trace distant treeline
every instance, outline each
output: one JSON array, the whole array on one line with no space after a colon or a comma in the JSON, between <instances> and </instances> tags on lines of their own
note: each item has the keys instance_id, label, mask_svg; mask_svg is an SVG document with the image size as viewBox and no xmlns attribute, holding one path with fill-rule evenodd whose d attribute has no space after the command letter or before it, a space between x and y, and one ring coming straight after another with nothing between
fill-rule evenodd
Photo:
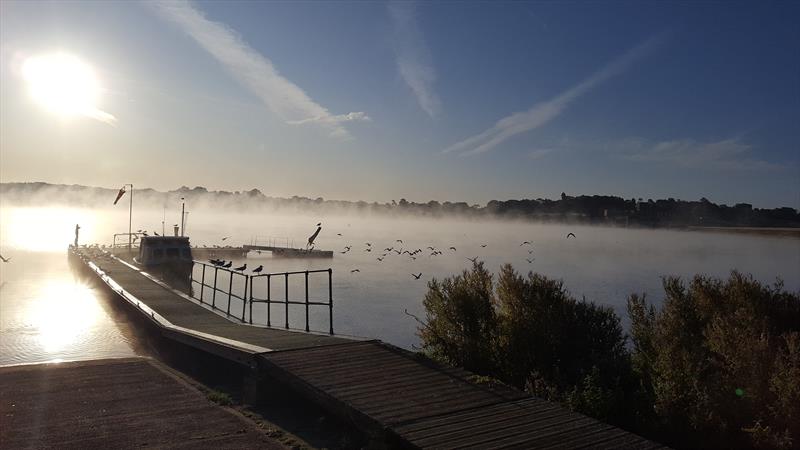
<instances>
[{"instance_id":1,"label":"distant treeline","mask_svg":"<svg viewBox=\"0 0 800 450\"><path fill-rule=\"evenodd\" d=\"M200 186L192 188L184 186L176 190L161 192L149 188L137 189L135 193L141 203L159 206L173 204L183 196L189 204L196 202L223 208L237 208L292 209L324 213L335 211L388 214L410 214L435 217L464 216L476 218L493 217L576 223L605 223L628 226L663 227L707 226L768 227L800 227L800 214L796 209L788 207L770 209L754 208L751 204L739 203L732 206L714 203L702 197L699 201L687 201L670 198L665 200L626 199L614 196L593 195L570 196L562 193L560 199L491 200L484 206L462 202L441 202L433 200L425 203L410 202L405 199L384 203L360 201L332 200L294 196L287 198L267 196L258 189L246 191L212 191ZM29 183L0 183L0 194L7 200L18 202L32 202L61 203L93 207L110 204L115 197L117 189L33 182Z\"/></svg>"}]
</instances>

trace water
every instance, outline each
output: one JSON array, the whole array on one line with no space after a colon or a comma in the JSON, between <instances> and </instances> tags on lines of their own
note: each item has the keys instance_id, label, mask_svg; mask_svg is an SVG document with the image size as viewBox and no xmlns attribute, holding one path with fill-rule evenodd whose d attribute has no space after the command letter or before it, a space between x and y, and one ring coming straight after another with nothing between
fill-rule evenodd
<instances>
[{"instance_id":1,"label":"water","mask_svg":"<svg viewBox=\"0 0 800 450\"><path fill-rule=\"evenodd\" d=\"M242 245L257 236L286 237L300 247L321 220L324 226L315 247L336 251L333 259L283 259L253 253L233 264L247 263L251 269L263 263L266 271L276 272L333 268L334 328L337 333L379 338L408 349L417 344L416 323L405 311L424 318L422 303L429 279L449 276L472 266L468 258L479 257L493 273L508 262L521 272L536 271L562 280L573 295L613 307L627 325L625 306L627 295L642 291L657 305L662 300L661 277L668 274L689 277L697 273L725 277L734 269L753 274L758 279L770 283L780 276L789 290L800 290L800 239L734 234L609 228L553 224L548 225L519 222L477 221L373 217L344 215L321 217L300 213L233 212L207 211L195 206L186 229L194 245ZM57 257L66 261L63 250L73 237L74 223L81 223L82 242L110 243L112 234L127 229L127 211L79 209L7 208L2 211L2 254L12 254L27 245L41 250L53 245L62 252ZM133 229L144 228L161 232L162 211L135 211ZM311 278L311 300L327 301L327 275ZM312 329L327 330L327 308L312 309ZM389 252L383 262L377 261L387 247L424 250L415 259ZM290 284L290 299L303 300L302 277ZM292 327L302 327L302 308L294 307L290 317ZM266 323L264 305L254 306L254 322ZM283 325L283 308L272 307L273 325ZM59 279L61 268L39 274L36 279ZM283 299L283 285L273 285L273 299ZM20 296L24 290L2 291L3 306L12 292ZM232 314L241 315L241 304L232 303ZM265 297L266 288L256 285L256 296ZM430 256L428 245L442 251L442 255ZM576 233L577 239L565 239L567 232ZM36 240L34 234L47 235L46 240ZM519 245L525 240L533 242L533 246ZM33 275L26 275L29 283L34 283ZM411 276L422 272L419 281ZM347 244L352 250L341 254ZM4 342L8 330L3 324ZM372 252L365 252L371 242Z\"/></svg>"},{"instance_id":2,"label":"water","mask_svg":"<svg viewBox=\"0 0 800 450\"><path fill-rule=\"evenodd\" d=\"M28 363L52 362L135 356L140 353L124 316L112 310L97 289L74 277L68 266L66 253L34 252L5 249L1 252L5 258L11 255L12 261L0 265L0 366Z\"/></svg>"}]
</instances>

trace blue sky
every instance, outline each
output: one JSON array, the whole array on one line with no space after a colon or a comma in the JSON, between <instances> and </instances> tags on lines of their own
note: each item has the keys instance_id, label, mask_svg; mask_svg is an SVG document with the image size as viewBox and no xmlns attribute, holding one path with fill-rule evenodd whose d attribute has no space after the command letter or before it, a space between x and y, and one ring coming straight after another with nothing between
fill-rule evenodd
<instances>
[{"instance_id":1,"label":"blue sky","mask_svg":"<svg viewBox=\"0 0 800 450\"><path fill-rule=\"evenodd\" d=\"M386 201L394 199L484 202L491 199L555 197L561 193L612 194L626 197L698 199L703 196L718 202L800 207L800 31L800 6L793 2L706 3L646 2L372 3L350 2L3 2L0 6L0 179L5 182L34 180L113 186L125 182L162 189L184 185L233 190L258 188L269 194ZM102 88L96 109L113 117L55 115L34 102L20 68L28 58L56 52L70 53L92 67Z\"/></svg>"}]
</instances>

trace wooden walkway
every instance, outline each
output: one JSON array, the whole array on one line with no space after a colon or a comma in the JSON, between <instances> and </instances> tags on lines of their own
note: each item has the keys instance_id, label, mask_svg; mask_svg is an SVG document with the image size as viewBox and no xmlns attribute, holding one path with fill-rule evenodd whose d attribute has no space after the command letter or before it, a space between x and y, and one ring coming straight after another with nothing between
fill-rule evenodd
<instances>
[{"instance_id":1,"label":"wooden walkway","mask_svg":"<svg viewBox=\"0 0 800 450\"><path fill-rule=\"evenodd\" d=\"M214 354L242 363L285 383L335 414L350 420L368 433L381 434L397 447L430 448L624 448L647 449L663 447L638 436L502 385L477 384L472 373L438 365L418 355L375 340L363 340L244 325L221 316L187 297L148 278L130 266L96 250L78 249L76 256L121 296L158 324L165 336Z\"/></svg>"}]
</instances>

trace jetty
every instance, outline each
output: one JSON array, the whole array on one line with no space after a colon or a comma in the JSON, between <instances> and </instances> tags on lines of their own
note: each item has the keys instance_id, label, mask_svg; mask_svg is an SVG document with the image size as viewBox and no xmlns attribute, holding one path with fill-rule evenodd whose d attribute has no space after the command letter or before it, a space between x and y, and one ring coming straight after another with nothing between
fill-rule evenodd
<instances>
[{"instance_id":1,"label":"jetty","mask_svg":"<svg viewBox=\"0 0 800 450\"><path fill-rule=\"evenodd\" d=\"M175 289L120 257L97 248L71 247L68 255L78 268L101 282L114 293L115 298L143 317L153 330L164 337L245 367L245 402L256 403L267 386L279 382L338 417L355 425L379 445L401 448L625 448L650 449L663 447L641 437L498 383L481 382L481 378L461 369L442 366L420 355L377 340L334 335L333 323L332 271L285 272L260 275L239 274L197 261L187 293ZM328 277L327 299L321 300L309 295L309 277ZM309 311L320 308L328 314L329 326L315 332L309 325ZM289 288L292 277L305 281L305 294L298 297ZM305 324L293 327L290 307L305 311ZM252 314L254 306L267 306L267 322L259 324ZM265 299L253 294L253 286L263 281L267 286ZM283 294L274 298L270 284L285 281ZM284 314L271 318L269 310L284 307Z\"/></svg>"}]
</instances>

